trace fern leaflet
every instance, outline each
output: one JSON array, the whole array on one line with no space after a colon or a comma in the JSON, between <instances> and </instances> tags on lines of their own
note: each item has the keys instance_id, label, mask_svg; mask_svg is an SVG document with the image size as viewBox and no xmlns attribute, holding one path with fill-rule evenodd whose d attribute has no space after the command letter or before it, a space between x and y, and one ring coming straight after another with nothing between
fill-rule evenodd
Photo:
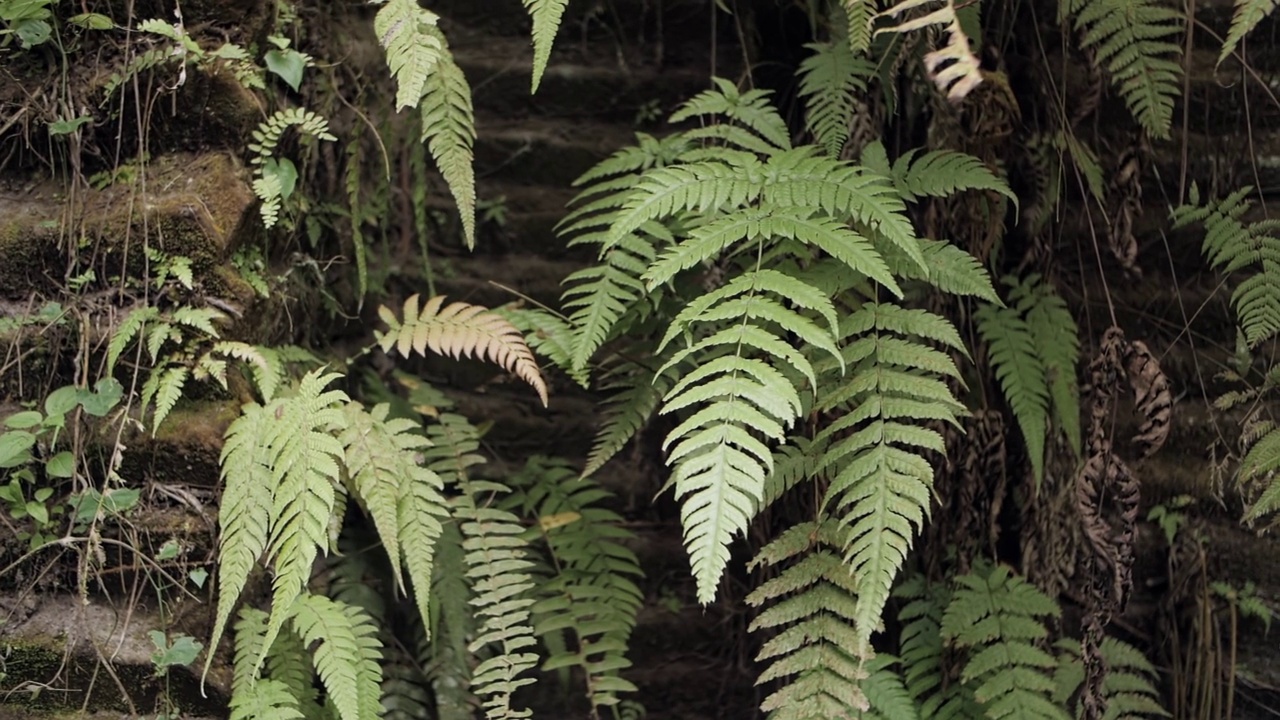
<instances>
[{"instance_id":1,"label":"fern leaflet","mask_svg":"<svg viewBox=\"0 0 1280 720\"><path fill-rule=\"evenodd\" d=\"M842 37L831 41L806 45L814 53L802 61L800 68L801 77L800 92L806 103L806 124L828 156L838 157L848 138L850 124L853 118L855 101L858 95L866 92L868 83L875 75L876 67L865 55L857 54Z\"/></svg>"},{"instance_id":2,"label":"fern leaflet","mask_svg":"<svg viewBox=\"0 0 1280 720\"><path fill-rule=\"evenodd\" d=\"M1184 22L1183 14L1154 0L1059 0L1059 19L1064 22L1074 15L1074 27L1083 33L1081 49L1093 49L1095 65L1106 68L1130 111L1149 134L1162 140L1169 137L1175 101L1180 94L1181 64L1175 60L1181 55L1181 47L1169 40L1181 32Z\"/></svg>"},{"instance_id":3,"label":"fern leaflet","mask_svg":"<svg viewBox=\"0 0 1280 720\"><path fill-rule=\"evenodd\" d=\"M312 648L315 666L327 692L327 696L342 720L374 720L381 716L380 687L382 676L380 664L380 646L376 627L366 613L359 609L323 596L304 594L296 602L293 608L292 622L306 647Z\"/></svg>"},{"instance_id":4,"label":"fern leaflet","mask_svg":"<svg viewBox=\"0 0 1280 720\"><path fill-rule=\"evenodd\" d=\"M444 306L444 295L431 298L419 311L419 296L414 294L405 302L402 322L386 305L379 308L379 316L388 326L388 330L375 332L377 343L388 353L393 347L406 357L413 351L421 355L429 348L435 353L454 357L476 357L494 362L531 385L537 392L545 407L548 401L546 384L531 352L518 329L506 319L479 306L458 302Z\"/></svg>"},{"instance_id":5,"label":"fern leaflet","mask_svg":"<svg viewBox=\"0 0 1280 720\"><path fill-rule=\"evenodd\" d=\"M1235 50L1239 43L1276 9L1277 5L1276 0L1236 0L1232 18L1231 26L1218 58L1219 65Z\"/></svg>"}]
</instances>

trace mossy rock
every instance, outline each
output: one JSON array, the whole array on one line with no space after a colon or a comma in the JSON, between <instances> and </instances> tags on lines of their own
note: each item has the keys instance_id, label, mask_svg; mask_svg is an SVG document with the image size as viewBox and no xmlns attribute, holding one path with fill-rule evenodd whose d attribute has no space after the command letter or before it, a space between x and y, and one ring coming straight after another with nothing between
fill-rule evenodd
<instances>
[{"instance_id":1,"label":"mossy rock","mask_svg":"<svg viewBox=\"0 0 1280 720\"><path fill-rule=\"evenodd\" d=\"M30 187L0 187L0 299L26 299L33 293L53 296L66 279L50 275L50 270L68 267L68 248L74 245L77 258L93 258L92 267L102 285L114 285L113 279L127 273L130 278L143 278L147 247L169 255L190 257L197 281L213 280L203 291L216 295L223 289L243 294L245 288L231 288L214 273L244 237L257 231L257 218L250 210L254 200L244 166L228 153L179 153L158 158L147 165L145 191L139 183L119 183L99 191L83 191L73 199L61 183L50 182Z\"/></svg>"}]
</instances>

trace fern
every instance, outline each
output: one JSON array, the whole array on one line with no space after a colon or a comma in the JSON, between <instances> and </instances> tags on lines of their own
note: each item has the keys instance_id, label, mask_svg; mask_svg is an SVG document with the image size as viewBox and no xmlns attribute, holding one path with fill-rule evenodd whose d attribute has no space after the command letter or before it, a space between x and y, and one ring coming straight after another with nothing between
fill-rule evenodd
<instances>
[{"instance_id":1,"label":"fern","mask_svg":"<svg viewBox=\"0 0 1280 720\"><path fill-rule=\"evenodd\" d=\"M778 720L848 717L869 707L860 682L868 675L862 666L858 636L854 626L857 584L839 554L848 541L843 529L831 522L817 523L808 522L789 528L764 547L752 562L751 567L787 565L785 569L753 591L746 601L755 608L769 601L772 605L758 615L749 628L753 631L774 630L778 633L761 647L756 662L771 661L756 684L792 678L765 699L760 708Z\"/></svg>"},{"instance_id":2,"label":"fern","mask_svg":"<svg viewBox=\"0 0 1280 720\"><path fill-rule=\"evenodd\" d=\"M293 608L292 622L306 646L312 648L315 667L327 691L327 697L342 720L375 720L381 716L380 687L382 678L377 630L368 616L361 610L322 596L306 594L298 598Z\"/></svg>"},{"instance_id":3,"label":"fern","mask_svg":"<svg viewBox=\"0 0 1280 720\"><path fill-rule=\"evenodd\" d=\"M434 352L452 357L476 357L494 362L531 385L537 392L545 407L548 401L547 388L532 353L517 328L504 318L479 306L458 302L444 306L444 296L432 297L419 311L419 296L414 294L405 302L402 321L386 306L379 307L379 316L389 326L387 331L376 331L375 338L384 351L389 352L394 346L401 355L408 356L412 350L421 355L429 348Z\"/></svg>"},{"instance_id":4,"label":"fern","mask_svg":"<svg viewBox=\"0 0 1280 720\"><path fill-rule=\"evenodd\" d=\"M1059 0L1059 18L1063 23L1074 16L1074 28L1083 33L1079 47L1094 51L1093 63L1108 70L1114 84L1131 112L1147 132L1161 140L1169 137L1175 101L1180 93L1179 85L1182 69L1176 59L1181 53L1180 47L1170 40L1181 32L1184 22L1183 14L1155 0Z\"/></svg>"},{"instance_id":5,"label":"fern","mask_svg":"<svg viewBox=\"0 0 1280 720\"><path fill-rule=\"evenodd\" d=\"M1142 653L1132 646L1108 636L1102 640L1100 647L1102 660L1108 671L1102 690L1106 705L1105 720L1140 720L1153 717L1170 717L1170 713L1160 705L1156 687L1157 671ZM1084 681L1085 670L1080 658L1080 643L1069 639L1062 639L1056 645L1059 652L1057 668L1054 677L1054 700L1065 706Z\"/></svg>"},{"instance_id":6,"label":"fern","mask_svg":"<svg viewBox=\"0 0 1280 720\"><path fill-rule=\"evenodd\" d=\"M466 568L462 537L457 521L451 520L444 525L437 549L432 588L432 607L430 655L427 666L432 688L436 696L436 717L440 720L474 720L477 701L470 693L472 670L471 656L467 649L467 640L475 635L477 619L469 610L471 595L465 576Z\"/></svg>"},{"instance_id":7,"label":"fern","mask_svg":"<svg viewBox=\"0 0 1280 720\"><path fill-rule=\"evenodd\" d=\"M441 532L441 517L447 514L442 482L434 472L419 465L413 458L428 443L422 436L413 433L417 423L403 419L388 418L389 407L383 403L366 412L359 404L351 403L344 408L346 426L338 438L344 449L344 458L353 494L360 499L370 514L389 558L395 583L402 591L405 586L401 571L402 564L408 570L419 612L425 623L429 618L429 601L433 564L434 546Z\"/></svg>"},{"instance_id":8,"label":"fern","mask_svg":"<svg viewBox=\"0 0 1280 720\"><path fill-rule=\"evenodd\" d=\"M536 93L549 60L553 42L560 25L563 14L568 4L568 0L521 0L530 15L532 23L532 39L534 50L531 91Z\"/></svg>"},{"instance_id":9,"label":"fern","mask_svg":"<svg viewBox=\"0 0 1280 720\"><path fill-rule=\"evenodd\" d=\"M1219 65L1235 50L1239 43L1276 9L1277 4L1276 0L1236 0L1232 18L1231 26L1218 58Z\"/></svg>"},{"instance_id":10,"label":"fern","mask_svg":"<svg viewBox=\"0 0 1280 720\"><path fill-rule=\"evenodd\" d=\"M843 0L843 8L847 21L845 30L850 47L854 53L863 53L870 48L872 37L872 28L877 12L877 0Z\"/></svg>"},{"instance_id":11,"label":"fern","mask_svg":"<svg viewBox=\"0 0 1280 720\"><path fill-rule=\"evenodd\" d=\"M917 150L913 149L906 152L895 161L891 171L894 184L906 201L913 202L925 197L947 197L961 190L983 190L998 193L1017 206L1018 198L1003 180L999 178L978 159L968 154L947 150L931 151L917 157Z\"/></svg>"},{"instance_id":12,"label":"fern","mask_svg":"<svg viewBox=\"0 0 1280 720\"><path fill-rule=\"evenodd\" d=\"M388 66L397 83L396 109L417 107L424 94L429 79L445 50L438 37L425 30L429 27L435 28L439 17L420 6L417 0L388 0L375 16L374 29L385 52Z\"/></svg>"},{"instance_id":13,"label":"fern","mask_svg":"<svg viewBox=\"0 0 1280 720\"><path fill-rule=\"evenodd\" d=\"M769 91L755 89L741 94L733 83L724 78L712 78L716 88L702 93L689 100L669 118L669 122L675 124L699 115L719 115L753 132L777 149L789 149L791 145L789 133L785 123L769 101Z\"/></svg>"},{"instance_id":14,"label":"fern","mask_svg":"<svg viewBox=\"0 0 1280 720\"><path fill-rule=\"evenodd\" d=\"M975 685L974 696L983 704L988 718L1037 718L1069 720L1069 716L1050 699L1056 685L1047 672L1056 666L1055 658L1035 645L1048 636L1040 617L1060 615L1060 609L1053 601L1005 566L990 568L978 566L972 573L956 577L953 597L943 616L941 626L942 637L962 648L972 648L975 652L965 665L961 676L962 682Z\"/></svg>"},{"instance_id":15,"label":"fern","mask_svg":"<svg viewBox=\"0 0 1280 720\"><path fill-rule=\"evenodd\" d=\"M903 582L893 593L905 601L897 617L903 628L900 634L900 659L903 670L903 687L919 709L919 717L931 720L970 720L981 716L983 711L969 686L956 682L948 682L948 664L941 629L943 615L952 595L947 585L927 583L923 576L916 575Z\"/></svg>"},{"instance_id":16,"label":"fern","mask_svg":"<svg viewBox=\"0 0 1280 720\"><path fill-rule=\"evenodd\" d=\"M566 464L534 456L510 482L515 491L507 504L521 507L525 515L536 518L551 560L551 577L537 589L541 598L532 608L536 633L545 640L551 635L568 635L572 642L547 643L564 649L550 654L542 669L549 671L570 667L580 667L584 674L588 698L594 707L618 705L620 693L636 691L635 686L618 673L632 664L625 657L637 613L643 603L643 594L633 578L642 576L637 558L623 543L635 537L621 526L622 517L598 505L611 495L584 478Z\"/></svg>"},{"instance_id":17,"label":"fern","mask_svg":"<svg viewBox=\"0 0 1280 720\"><path fill-rule=\"evenodd\" d=\"M141 393L141 403L140 412L144 412L154 399L155 407L152 423L152 435L156 431L180 399L183 387L190 374L190 370L185 367L170 367L162 370L158 368L153 371L144 383Z\"/></svg>"},{"instance_id":18,"label":"fern","mask_svg":"<svg viewBox=\"0 0 1280 720\"><path fill-rule=\"evenodd\" d=\"M221 458L224 490L221 512L219 603L210 647L216 647L231 612L257 560L266 550L275 568L272 609L263 647L270 648L286 619L293 601L302 595L318 551L329 546L328 527L335 508L335 485L339 482L342 445L329 433L344 426L344 418L337 405L348 401L344 392L324 390L339 375L314 372L303 378L294 397L277 399L264 407L255 403L246 405L241 416L229 427ZM254 668L261 665L261 655Z\"/></svg>"},{"instance_id":19,"label":"fern","mask_svg":"<svg viewBox=\"0 0 1280 720\"><path fill-rule=\"evenodd\" d=\"M594 440L581 476L587 477L596 473L633 438L658 410L661 398L671 390L676 372L674 367L660 375L634 364L626 363L615 368L605 376L601 389L615 391L604 403L601 411L604 416L604 420Z\"/></svg>"},{"instance_id":20,"label":"fern","mask_svg":"<svg viewBox=\"0 0 1280 720\"><path fill-rule=\"evenodd\" d=\"M958 425L957 417L965 411L941 378L960 376L948 355L924 343L931 340L964 354L964 346L954 328L942 318L920 310L906 310L893 305L867 303L841 322L841 338L849 340L841 355L851 378L823 394L819 409L845 412L820 432L815 441L831 443L816 468L834 475L825 500L850 533L844 552L855 578L856 602L854 615L858 656L871 657L870 638L878 624L895 577L908 552L913 532L922 528L930 504L933 470L923 451L944 452L942 435L924 425L938 420Z\"/></svg>"},{"instance_id":21,"label":"fern","mask_svg":"<svg viewBox=\"0 0 1280 720\"><path fill-rule=\"evenodd\" d=\"M1075 322L1061 297L1035 274L1024 279L1004 278L1009 290L1010 308L991 304L981 307L975 315L979 331L988 347L997 379L1021 429L1037 486L1043 479L1045 446L1051 403L1057 427L1061 428L1077 456L1082 450L1079 398L1076 376L1079 342Z\"/></svg>"},{"instance_id":22,"label":"fern","mask_svg":"<svg viewBox=\"0 0 1280 720\"><path fill-rule=\"evenodd\" d=\"M868 83L874 76L876 68L867 57L855 53L850 44L841 37L828 42L805 45L814 53L801 62L800 95L806 99L806 124L817 142L830 157L838 157L847 140L857 96L866 92Z\"/></svg>"},{"instance_id":23,"label":"fern","mask_svg":"<svg viewBox=\"0 0 1280 720\"><path fill-rule=\"evenodd\" d=\"M262 123L252 133L248 149L252 152L251 163L254 167L253 190L262 202L260 210L265 227L270 228L276 224L283 200L289 195L282 183L282 174L288 173L296 180L297 172L288 160L276 161L275 151L284 133L290 128L295 128L302 136L327 141L336 141L336 137L331 134L326 120L312 111L302 108L290 108L278 111ZM289 170L280 169L281 162L288 164Z\"/></svg>"},{"instance_id":24,"label":"fern","mask_svg":"<svg viewBox=\"0 0 1280 720\"><path fill-rule=\"evenodd\" d=\"M454 515L460 523L467 569L466 576L473 593L470 602L481 624L467 648L470 653L492 646L498 652L477 664L470 679L473 692L480 697L488 720L531 717L529 711L512 708L513 695L519 688L533 683L534 679L520 676L536 665L537 655L529 651L536 642L530 622L533 599L528 595L535 585L529 573L534 565L528 557L528 544L521 536L524 530L511 513L488 506L486 496L510 491L504 485L470 479L469 469L484 460L474 452L479 448L475 429L462 417L442 413L438 422L427 429L434 446L424 452L429 466L449 485L457 485L464 493L455 500Z\"/></svg>"},{"instance_id":25,"label":"fern","mask_svg":"<svg viewBox=\"0 0 1280 720\"><path fill-rule=\"evenodd\" d=\"M446 40L436 27L429 26L424 29L436 38L444 50L432 73L428 75L420 105L422 137L448 186L459 211L466 245L470 250L475 247L476 199L473 144L476 136L474 114L470 87L462 71L448 51Z\"/></svg>"}]
</instances>

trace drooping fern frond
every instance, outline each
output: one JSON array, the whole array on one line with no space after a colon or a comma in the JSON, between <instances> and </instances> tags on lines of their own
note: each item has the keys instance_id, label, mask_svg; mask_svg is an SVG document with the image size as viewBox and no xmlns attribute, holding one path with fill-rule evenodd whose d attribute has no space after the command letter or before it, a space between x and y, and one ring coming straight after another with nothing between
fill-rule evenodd
<instances>
[{"instance_id":1,"label":"drooping fern frond","mask_svg":"<svg viewBox=\"0 0 1280 720\"><path fill-rule=\"evenodd\" d=\"M313 683L312 665L299 637L289 628L283 629L267 656L266 677L260 679L254 666L260 656L268 618L266 613L251 607L244 607L235 626L235 647L233 658L231 717L240 720L255 720L262 717L301 718L319 720L322 712Z\"/></svg>"},{"instance_id":2,"label":"drooping fern frond","mask_svg":"<svg viewBox=\"0 0 1280 720\"><path fill-rule=\"evenodd\" d=\"M925 197L946 197L963 190L983 190L998 193L1017 206L1018 198L1004 181L999 178L977 158L969 154L948 150L933 150L917 156L918 148L907 151L894 162L892 169L892 177L895 186L907 201L913 202Z\"/></svg>"},{"instance_id":3,"label":"drooping fern frond","mask_svg":"<svg viewBox=\"0 0 1280 720\"><path fill-rule=\"evenodd\" d=\"M397 83L396 109L416 107L423 96L428 80L445 50L437 37L424 29L437 26L438 16L419 5L418 0L388 0L375 16L374 29L385 52L389 68Z\"/></svg>"},{"instance_id":4,"label":"drooping fern frond","mask_svg":"<svg viewBox=\"0 0 1280 720\"><path fill-rule=\"evenodd\" d=\"M476 213L476 197L473 147L476 136L471 90L463 72L454 60L443 34L435 26L426 26L423 31L434 36L444 50L433 70L427 77L420 106L422 137L453 196L459 212L466 246L470 249L475 247Z\"/></svg>"},{"instance_id":5,"label":"drooping fern frond","mask_svg":"<svg viewBox=\"0 0 1280 720\"><path fill-rule=\"evenodd\" d=\"M381 716L380 689L382 674L380 663L380 645L377 628L365 612L355 607L318 595L304 594L293 604L291 621L306 647L313 653L315 667L327 692L327 699L336 709L341 720L375 720Z\"/></svg>"},{"instance_id":6,"label":"drooping fern frond","mask_svg":"<svg viewBox=\"0 0 1280 720\"><path fill-rule=\"evenodd\" d=\"M1049 423L1050 392L1046 369L1030 327L1017 309L988 304L981 307L975 314L979 331L989 348L989 357L997 379L1021 430L1037 487L1044 477L1045 446Z\"/></svg>"},{"instance_id":7,"label":"drooping fern frond","mask_svg":"<svg viewBox=\"0 0 1280 720\"><path fill-rule=\"evenodd\" d=\"M473 357L497 364L531 385L537 392L545 407L548 401L547 387L531 351L517 328L504 318L479 306L458 302L444 306L444 295L430 298L419 310L419 297L416 293L405 301L402 320L387 306L379 307L379 316L388 326L388 330L375 332L375 338L384 351L389 352L393 348L406 357L413 351L423 356L429 347L433 352L455 358Z\"/></svg>"},{"instance_id":8,"label":"drooping fern frond","mask_svg":"<svg viewBox=\"0 0 1280 720\"><path fill-rule=\"evenodd\" d=\"M839 418L822 429L815 441L830 443L817 468L834 476L824 501L848 532L844 553L855 578L856 603L854 613L857 656L871 657L870 637L876 630L895 577L909 550L913 533L922 528L931 503L933 468L923 452L945 452L942 435L924 425L938 420L956 425L965 407L956 400L943 378L959 378L959 372L949 355L927 344L931 341L965 354L964 345L954 327L944 319L922 310L907 310L894 305L867 303L841 321L841 337L848 342L841 353L850 376L825 392L818 403L821 410L843 412Z\"/></svg>"},{"instance_id":9,"label":"drooping fern frond","mask_svg":"<svg viewBox=\"0 0 1280 720\"><path fill-rule=\"evenodd\" d=\"M1009 303L1024 318L1045 371L1056 424L1064 432L1071 447L1078 455L1083 451L1080 417L1080 402L1076 368L1079 358L1079 335L1075 321L1064 299L1055 292L1051 284L1034 274L1020 280L1006 279L1010 286Z\"/></svg>"},{"instance_id":10,"label":"drooping fern frond","mask_svg":"<svg viewBox=\"0 0 1280 720\"><path fill-rule=\"evenodd\" d=\"M575 667L582 669L588 699L594 707L618 705L621 692L635 692L635 686L619 674L632 663L626 657L637 614L644 597L635 580L643 575L635 554L622 543L635 537L621 526L623 517L598 505L611 495L564 463L534 456L510 482L515 492L507 502L536 520L550 559L550 577L538 587L539 601L532 607L535 631L540 637L558 636L557 641L545 643L553 650L542 667L546 671Z\"/></svg>"},{"instance_id":11,"label":"drooping fern frond","mask_svg":"<svg viewBox=\"0 0 1280 720\"><path fill-rule=\"evenodd\" d=\"M757 680L757 685L781 680L783 684L760 704L773 720L816 720L820 718L852 717L870 707L860 684L868 675L862 665L854 623L857 583L840 556L847 543L845 529L830 521L801 523L786 530L761 550L749 567L786 566L749 595L746 602L755 607L770 603L751 623L750 631L768 630L777 633L762 646L756 660L770 663Z\"/></svg>"},{"instance_id":12,"label":"drooping fern frond","mask_svg":"<svg viewBox=\"0 0 1280 720\"><path fill-rule=\"evenodd\" d=\"M1151 136L1162 139L1169 137L1175 101L1180 94L1181 64L1177 61L1182 49L1172 40L1181 33L1185 20L1181 12L1157 0L1059 0L1059 20L1064 23L1071 21L1074 28L1083 33L1080 48L1093 51L1095 65L1108 71L1115 87L1136 119Z\"/></svg>"},{"instance_id":13,"label":"drooping fern frond","mask_svg":"<svg viewBox=\"0 0 1280 720\"><path fill-rule=\"evenodd\" d=\"M349 400L343 392L324 389L339 375L314 371L303 378L294 396L276 399L265 407L255 403L247 404L229 429L221 457L222 476L225 486L219 518L221 529L218 609L210 648L216 646L251 571L265 550L275 569L271 613L263 644L263 652L272 645L295 601L303 592L319 550L329 546L329 523L334 513L343 447L332 434L346 424L339 405ZM254 667L261 667L262 655Z\"/></svg>"},{"instance_id":14,"label":"drooping fern frond","mask_svg":"<svg viewBox=\"0 0 1280 720\"><path fill-rule=\"evenodd\" d=\"M536 93L550 58L553 42L561 23L562 17L569 0L522 0L532 22L531 36L534 49L531 92Z\"/></svg>"},{"instance_id":15,"label":"drooping fern frond","mask_svg":"<svg viewBox=\"0 0 1280 720\"><path fill-rule=\"evenodd\" d=\"M961 674L962 682L974 686L974 697L982 703L987 718L1042 718L1046 720L1069 720L1069 716L1051 699L1055 686L1050 673L1058 664L1052 656L1037 646L1048 634L1041 617L1058 617L1061 611L1057 604L1006 566L984 567L978 562L972 572L955 578L955 591L942 618L941 631L943 639L972 652Z\"/></svg>"},{"instance_id":16,"label":"drooping fern frond","mask_svg":"<svg viewBox=\"0 0 1280 720\"><path fill-rule=\"evenodd\" d=\"M436 720L474 720L479 701L471 693L472 662L467 647L469 638L474 637L478 621L470 609L471 592L465 577L466 567L462 535L456 519L445 523L438 543L432 590L433 599L428 664L428 676L435 695Z\"/></svg>"},{"instance_id":17,"label":"drooping fern frond","mask_svg":"<svg viewBox=\"0 0 1280 720\"><path fill-rule=\"evenodd\" d=\"M866 92L868 84L875 75L876 67L865 54L856 54L845 38L837 37L830 41L805 45L814 52L802 62L800 68L800 95L806 99L806 125L816 141L830 157L838 157L847 140L857 96Z\"/></svg>"},{"instance_id":18,"label":"drooping fern frond","mask_svg":"<svg viewBox=\"0 0 1280 720\"><path fill-rule=\"evenodd\" d=\"M846 25L847 40L851 49L855 54L867 51L870 47L872 36L872 28L878 12L878 0L843 0L843 11L847 20Z\"/></svg>"},{"instance_id":19,"label":"drooping fern frond","mask_svg":"<svg viewBox=\"0 0 1280 720\"><path fill-rule=\"evenodd\" d=\"M1278 3L1274 0L1236 0L1233 12L1231 26L1218 58L1219 66L1229 55L1234 52L1239 43L1276 9Z\"/></svg>"},{"instance_id":20,"label":"drooping fern frond","mask_svg":"<svg viewBox=\"0 0 1280 720\"><path fill-rule=\"evenodd\" d=\"M1102 690L1106 705L1105 719L1110 720L1142 720L1154 717L1170 717L1170 713L1161 706L1156 685L1157 670L1141 652L1132 646L1114 638L1106 637L1100 644L1101 655L1108 672ZM1058 663L1054 678L1055 685L1054 700L1065 707L1085 680L1085 669L1080 657L1080 642L1065 638L1057 642Z\"/></svg>"},{"instance_id":21,"label":"drooping fern frond","mask_svg":"<svg viewBox=\"0 0 1280 720\"><path fill-rule=\"evenodd\" d=\"M512 513L491 506L491 496L510 492L505 485L472 479L468 469L484 460L478 454L478 433L464 418L446 412L427 431L433 445L423 452L428 464L448 485L457 487L463 492L455 501L453 516L459 520L465 554L466 577L473 593L469 602L481 623L467 649L471 654L487 648L495 653L475 666L471 678L471 691L481 699L487 720L502 720L530 717L530 711L513 707L513 695L518 689L536 681L530 677L521 677L537 665L538 656L530 650L537 643L530 622L533 599L529 593L535 586L530 573L533 567L523 527Z\"/></svg>"},{"instance_id":22,"label":"drooping fern frond","mask_svg":"<svg viewBox=\"0 0 1280 720\"><path fill-rule=\"evenodd\" d=\"M345 451L344 458L352 492L369 512L388 556L395 583L403 591L405 587L401 567L407 568L417 606L424 623L429 620L429 602L435 544L441 532L441 518L447 514L442 482L436 474L416 461L415 456L428 444L425 438L413 431L419 426L415 422L400 418L388 418L389 406L381 403L367 412L360 404L350 403L344 407L346 426L338 438Z\"/></svg>"}]
</instances>

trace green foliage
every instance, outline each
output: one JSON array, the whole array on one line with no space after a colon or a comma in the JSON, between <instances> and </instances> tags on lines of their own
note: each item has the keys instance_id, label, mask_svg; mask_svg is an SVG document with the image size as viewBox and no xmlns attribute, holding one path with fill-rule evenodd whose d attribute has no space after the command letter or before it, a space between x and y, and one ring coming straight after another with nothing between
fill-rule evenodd
<instances>
[{"instance_id":1,"label":"green foliage","mask_svg":"<svg viewBox=\"0 0 1280 720\"><path fill-rule=\"evenodd\" d=\"M1108 71L1113 83L1134 116L1150 135L1161 139L1169 137L1175 101L1179 97L1182 68L1177 59L1181 53L1180 46L1170 40L1181 32L1185 20L1182 13L1156 0L1059 0L1059 18L1064 24L1069 21L1081 34L1080 47L1093 53L1092 63Z\"/></svg>"},{"instance_id":2,"label":"green foliage","mask_svg":"<svg viewBox=\"0 0 1280 720\"><path fill-rule=\"evenodd\" d=\"M253 154L251 160L255 176L253 183L254 192L262 202L260 212L265 226L270 229L277 223L283 200L288 200L295 188L298 172L292 161L287 158L276 158L276 149L285 132L292 127L305 138L335 142L336 138L330 133L327 120L306 108L291 108L277 111L252 132L253 141L247 147Z\"/></svg>"},{"instance_id":3,"label":"green foliage","mask_svg":"<svg viewBox=\"0 0 1280 720\"><path fill-rule=\"evenodd\" d=\"M397 83L396 110L417 106L423 97L428 80L445 50L438 36L426 30L437 26L438 16L418 4L417 0L388 0L375 16L374 29L386 53L388 66Z\"/></svg>"},{"instance_id":4,"label":"green foliage","mask_svg":"<svg viewBox=\"0 0 1280 720\"><path fill-rule=\"evenodd\" d=\"M1140 720L1153 717L1171 717L1170 713L1160 705L1156 684L1158 677L1156 668L1135 647L1109 636L1100 643L1101 658L1108 671L1101 690L1106 704L1105 720ZM1065 705L1084 682L1085 671L1079 657L1080 643L1064 638L1056 643L1059 654L1054 679L1055 688L1053 694L1054 701Z\"/></svg>"},{"instance_id":5,"label":"green foliage","mask_svg":"<svg viewBox=\"0 0 1280 720\"><path fill-rule=\"evenodd\" d=\"M1082 447L1076 367L1080 350L1076 325L1064 301L1036 275L1024 279L1006 278L1011 306L983 305L975 315L979 330L989 349L990 360L1005 396L1019 424L1037 485L1044 477L1045 446L1052 403L1055 420L1078 455Z\"/></svg>"},{"instance_id":6,"label":"green foliage","mask_svg":"<svg viewBox=\"0 0 1280 720\"><path fill-rule=\"evenodd\" d=\"M800 95L806 98L806 125L811 128L815 141L830 157L838 157L846 141L853 116L856 96L867 91L867 85L874 76L876 68L869 58L856 54L845 38L836 38L831 41L806 45L813 53L802 62L800 68Z\"/></svg>"},{"instance_id":7,"label":"green foliage","mask_svg":"<svg viewBox=\"0 0 1280 720\"><path fill-rule=\"evenodd\" d=\"M471 691L481 699L487 720L530 717L530 711L512 707L513 694L521 687L534 683L534 678L521 677L537 664L537 655L529 650L537 643L531 625L532 589L536 586L530 573L534 566L522 526L511 512L490 506L490 500L511 490L503 484L472 479L469 468L484 461L476 453L478 442L476 430L463 417L446 413L427 429L434 446L425 451L426 464L451 486L457 486L463 493L454 500L453 514L460 524L467 580L472 592L469 602L478 621L477 633L466 648L471 654L486 648L494 653L474 667L470 679Z\"/></svg>"},{"instance_id":8,"label":"green foliage","mask_svg":"<svg viewBox=\"0 0 1280 720\"><path fill-rule=\"evenodd\" d=\"M532 29L531 33L534 50L531 91L536 93L549 60L554 38L560 26L563 14L568 4L568 0L522 0L532 20Z\"/></svg>"},{"instance_id":9,"label":"green foliage","mask_svg":"<svg viewBox=\"0 0 1280 720\"><path fill-rule=\"evenodd\" d=\"M993 568L976 568L973 573L957 577L955 591L942 619L941 632L944 640L973 651L961 675L961 681L974 686L974 697L983 704L988 718L1042 718L1067 720L1070 716L1050 700L1056 685L1048 672L1057 666L1055 659L1035 644L1048 636L1040 618L1060 615L1057 604L1004 565Z\"/></svg>"},{"instance_id":10,"label":"green foliage","mask_svg":"<svg viewBox=\"0 0 1280 720\"><path fill-rule=\"evenodd\" d=\"M1231 26L1218 58L1218 64L1222 63L1236 48L1243 39L1277 8L1277 0L1236 0L1233 12Z\"/></svg>"},{"instance_id":11,"label":"green foliage","mask_svg":"<svg viewBox=\"0 0 1280 720\"><path fill-rule=\"evenodd\" d=\"M618 674L631 665L625 654L644 597L635 580L643 575L635 554L622 543L634 540L634 536L621 526L622 517L600 506L611 495L577 473L569 464L534 456L510 482L515 491L505 503L520 508L524 516L535 519L549 559L538 585L538 602L532 607L535 634L543 638L550 651L542 669L549 671L572 667L580 667L585 678L586 694L593 707L618 705L620 693L636 691L635 686Z\"/></svg>"},{"instance_id":12,"label":"green foliage","mask_svg":"<svg viewBox=\"0 0 1280 720\"><path fill-rule=\"evenodd\" d=\"M760 705L775 720L805 720L846 716L851 709L867 710L868 704L861 681L868 676L860 659L859 641L855 628L857 582L842 560L841 551L848 543L845 531L832 521L802 523L786 530L765 546L751 563L751 568L785 565L780 572L755 589L746 600L755 607L770 603L751 623L751 631L769 630L777 633L761 647L756 662L771 662L756 682L760 684L791 678ZM892 704L893 689L879 685L882 703Z\"/></svg>"}]
</instances>

